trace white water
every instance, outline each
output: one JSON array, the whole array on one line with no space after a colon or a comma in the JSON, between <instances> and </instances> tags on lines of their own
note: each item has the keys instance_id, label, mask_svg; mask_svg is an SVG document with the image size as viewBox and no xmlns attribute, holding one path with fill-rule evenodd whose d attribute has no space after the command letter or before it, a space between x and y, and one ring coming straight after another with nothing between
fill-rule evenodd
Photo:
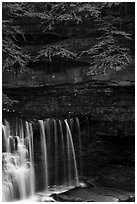
<instances>
[{"instance_id":1,"label":"white water","mask_svg":"<svg viewBox=\"0 0 137 204\"><path fill-rule=\"evenodd\" d=\"M10 124L7 120L2 126L5 150L3 153L3 201L27 200L30 197L35 197L36 193L35 187L36 185L36 181L39 176L35 174L34 165L34 149L35 145L33 135L33 128L31 123L24 121L20 119L16 120L16 124L14 128L10 128ZM79 181L77 165L75 151L73 141L72 128L74 128L74 119L71 120L71 130L67 120L57 120L48 118L44 121L42 120L38 120L40 133L40 145L37 146L41 149L42 166L44 174L42 178L45 185L43 190L44 194L49 195L51 189L49 186L53 186L56 190L61 185L62 185L61 189L69 189L75 186L80 186ZM78 137L80 137L80 125L78 119L76 119L77 123L78 133ZM81 145L80 138L78 145ZM50 184L50 179L52 180Z\"/></svg>"},{"instance_id":2,"label":"white water","mask_svg":"<svg viewBox=\"0 0 137 204\"><path fill-rule=\"evenodd\" d=\"M10 130L8 121L5 120L5 125L2 125L3 132L4 136L5 144L5 150L6 152L10 152L10 145L9 147L10 143L10 140L9 142L10 139L9 140L10 135Z\"/></svg>"},{"instance_id":3,"label":"white water","mask_svg":"<svg viewBox=\"0 0 137 204\"><path fill-rule=\"evenodd\" d=\"M35 187L34 180L34 172L33 163L30 159L29 161L28 155L32 155L33 151L31 145L30 145L28 150L24 144L25 136L22 130L22 134L18 135L20 136L14 135L10 136L10 126L9 122L5 121L5 125L2 125L5 142L4 146L6 146L4 153L3 151L3 156L2 160L3 164L2 174L3 174L2 182L3 186L2 193L2 197L3 201L7 202L8 201L13 201L17 199L24 199L30 196L34 195L35 192L34 187ZM18 133L18 129L16 125L16 130L16 134ZM28 138L29 136L29 130L27 130L28 132ZM28 125L29 127L29 122ZM22 127L23 129L23 124Z\"/></svg>"}]
</instances>

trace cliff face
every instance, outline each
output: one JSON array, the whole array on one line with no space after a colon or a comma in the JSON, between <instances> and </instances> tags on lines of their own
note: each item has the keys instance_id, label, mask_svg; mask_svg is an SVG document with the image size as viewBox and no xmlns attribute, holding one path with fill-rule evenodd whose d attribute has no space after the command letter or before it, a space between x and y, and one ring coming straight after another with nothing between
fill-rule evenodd
<instances>
[{"instance_id":1,"label":"cliff face","mask_svg":"<svg viewBox=\"0 0 137 204\"><path fill-rule=\"evenodd\" d=\"M100 135L113 136L127 136L134 135L134 86L119 86L105 82L92 81L84 84L82 83L70 85L68 84L53 86L48 86L40 88L18 88L4 89L4 92L11 98L20 102L16 107L12 113L13 114L16 112L25 117L33 119L34 118L38 119L42 118L44 119L47 117L55 117L60 118L73 117L77 115L81 117L89 117L91 121L96 121L97 127L96 134Z\"/></svg>"},{"instance_id":2,"label":"cliff face","mask_svg":"<svg viewBox=\"0 0 137 204\"><path fill-rule=\"evenodd\" d=\"M39 63L32 68L34 69L30 69L23 73L19 73L13 74L9 72L5 71L3 74L3 86L6 87L35 87L49 85L57 84L70 83L82 82L84 77L82 73L87 70L87 66L80 64L82 65L75 65L75 63L68 63L60 64L58 63L50 65L51 64L43 63Z\"/></svg>"},{"instance_id":3,"label":"cliff face","mask_svg":"<svg viewBox=\"0 0 137 204\"><path fill-rule=\"evenodd\" d=\"M38 63L33 64L33 68L30 69L22 73L18 71L15 73L10 72L5 70L3 73L3 86L6 87L35 87L49 85L68 83L72 83L83 82L89 80L105 80L114 81L119 85L129 85L132 81L132 84L135 80L135 65L133 61L126 69L116 72L104 75L92 76L87 77L86 75L86 71L89 67L89 66L83 63L66 62L64 63L53 63L53 64L42 62L40 62Z\"/></svg>"}]
</instances>

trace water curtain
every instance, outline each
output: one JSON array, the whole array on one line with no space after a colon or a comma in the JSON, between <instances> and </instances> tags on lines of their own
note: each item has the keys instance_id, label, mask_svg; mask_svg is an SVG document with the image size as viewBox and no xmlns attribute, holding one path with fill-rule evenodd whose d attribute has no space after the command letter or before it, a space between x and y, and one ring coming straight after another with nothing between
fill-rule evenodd
<instances>
[{"instance_id":1,"label":"water curtain","mask_svg":"<svg viewBox=\"0 0 137 204\"><path fill-rule=\"evenodd\" d=\"M35 177L34 173L33 142L33 131L32 124L26 121L24 124L22 120L18 120L18 121L14 127L14 131L7 120L6 119L4 123L2 126L3 145L2 162L2 174L3 174L2 178L3 188L2 197L3 201L12 201L18 199L25 199L26 197L33 196L35 192Z\"/></svg>"},{"instance_id":2,"label":"water curtain","mask_svg":"<svg viewBox=\"0 0 137 204\"><path fill-rule=\"evenodd\" d=\"M36 191L35 186L37 185L36 182L39 176L42 176L42 180L44 184L43 189L44 193L49 192L50 186L58 186L63 185L70 188L75 186L79 186L79 175L81 175L82 169L82 162L81 155L82 157L80 123L78 117L76 118L67 119L61 120L59 119L47 118L44 120L38 120L38 126L40 138L39 139L40 143L36 145L35 139L33 135L33 127L32 123L16 118L14 122L9 123L6 119L2 125L3 139L3 201L7 201L20 200L35 195ZM34 149L36 149L37 147L40 151L40 157L42 161L42 169L43 175L39 175L35 170L35 165L37 166L37 162ZM38 172L40 167L38 167Z\"/></svg>"}]
</instances>

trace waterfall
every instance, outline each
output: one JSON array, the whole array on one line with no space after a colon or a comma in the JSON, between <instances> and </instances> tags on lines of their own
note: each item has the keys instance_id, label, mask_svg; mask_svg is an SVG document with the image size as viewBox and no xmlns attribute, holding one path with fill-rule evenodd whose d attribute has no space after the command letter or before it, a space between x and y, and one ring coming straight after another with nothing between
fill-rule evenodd
<instances>
[{"instance_id":1,"label":"waterfall","mask_svg":"<svg viewBox=\"0 0 137 204\"><path fill-rule=\"evenodd\" d=\"M49 184L50 173L51 175L50 171L51 167L50 162L52 159L52 151L51 150L52 146L50 145L52 145L51 138L51 121L48 117L44 122L45 131L46 135L46 147L47 153L46 151L47 157L47 168L48 176L47 174L48 178L48 182Z\"/></svg>"},{"instance_id":2,"label":"waterfall","mask_svg":"<svg viewBox=\"0 0 137 204\"><path fill-rule=\"evenodd\" d=\"M5 120L5 125L2 125L4 139L5 141L5 152L10 152L10 131L9 122Z\"/></svg>"},{"instance_id":3,"label":"waterfall","mask_svg":"<svg viewBox=\"0 0 137 204\"><path fill-rule=\"evenodd\" d=\"M79 153L80 167L80 175L81 177L83 173L82 172L82 148L81 139L81 135L80 124L79 119L77 116L75 119L76 121L78 132L79 148Z\"/></svg>"},{"instance_id":4,"label":"waterfall","mask_svg":"<svg viewBox=\"0 0 137 204\"><path fill-rule=\"evenodd\" d=\"M45 175L45 189L47 192L48 188L48 168L47 153L47 147L46 138L44 124L43 120L41 120L37 121L39 122L40 129L41 141L41 145L44 161Z\"/></svg>"},{"instance_id":5,"label":"waterfall","mask_svg":"<svg viewBox=\"0 0 137 204\"><path fill-rule=\"evenodd\" d=\"M63 129L61 120L59 120L59 125L61 137L61 141L62 151L63 165L64 179L64 183L65 185L67 181L66 172L66 168L65 155L65 144L64 140Z\"/></svg>"},{"instance_id":6,"label":"waterfall","mask_svg":"<svg viewBox=\"0 0 137 204\"><path fill-rule=\"evenodd\" d=\"M31 155L33 155L33 149L31 144L29 141L29 147L27 150L27 144L26 146L24 140L28 137L30 142L30 133L29 126L32 126L27 122L26 121L27 133L25 138L24 131L23 121L16 121L15 126L15 135L9 135L14 132L12 131L11 130L10 124L8 121L4 121L6 122L2 125L3 132L4 144L3 142L5 148L2 155L2 162L3 166L2 171L2 176L3 174L2 181L3 187L2 194L2 198L4 202L12 201L18 199L25 199L26 197L34 195L35 191L34 186L35 188L34 179L34 170L33 163ZM33 132L31 132L31 140L33 137Z\"/></svg>"},{"instance_id":7,"label":"waterfall","mask_svg":"<svg viewBox=\"0 0 137 204\"><path fill-rule=\"evenodd\" d=\"M58 153L59 155L58 148L58 142L57 127L57 122L54 118L53 122L54 126L54 139L55 147L54 145L55 151L55 155L54 159L55 167L55 184L58 184Z\"/></svg>"},{"instance_id":8,"label":"waterfall","mask_svg":"<svg viewBox=\"0 0 137 204\"><path fill-rule=\"evenodd\" d=\"M72 182L71 177L71 160L70 147L70 140L68 131L66 128L67 132L66 130L67 144L67 155L68 159L67 157L68 165L68 186L71 186L71 180ZM66 126L67 128L67 125Z\"/></svg>"},{"instance_id":9,"label":"waterfall","mask_svg":"<svg viewBox=\"0 0 137 204\"><path fill-rule=\"evenodd\" d=\"M77 165L75 151L71 132L67 120L64 120L64 121L47 118L45 121L41 120L39 120L39 124L41 137L41 147L43 151L43 159L44 163L43 165L45 169L44 171L45 173L45 187L46 191L48 189L48 185L51 185L50 181L52 176L52 185L54 182L54 185L59 185L60 183L67 184L67 186L78 186L79 184ZM63 130L64 126L66 130L65 135L63 131ZM54 171L50 168L54 167ZM53 150L55 151L51 151L51 147ZM51 126L52 128L52 133L51 130ZM60 177L61 174L61 179Z\"/></svg>"},{"instance_id":10,"label":"waterfall","mask_svg":"<svg viewBox=\"0 0 137 204\"><path fill-rule=\"evenodd\" d=\"M6 130L6 126L2 125L2 134L3 132L2 136L3 148L3 150L2 148L3 152L7 152L8 150L7 145L8 147L7 140L7 135Z\"/></svg>"},{"instance_id":11,"label":"waterfall","mask_svg":"<svg viewBox=\"0 0 137 204\"><path fill-rule=\"evenodd\" d=\"M9 121L5 120L4 124L2 125L3 151L3 159L2 157L3 165L3 201L11 201L25 199L34 195L38 189L37 185L41 185L41 189L44 193L48 194L50 190L50 187L56 187L63 186L66 188L71 188L75 186L79 186L79 174L81 175L82 162L79 160L79 156L81 157L82 153L81 146L81 135L79 119L77 118L72 118L69 120L65 119L63 120L59 119L47 118L44 120L38 120L38 130L39 128L38 137L38 144L35 137L33 137L33 128L32 123L23 120L16 117L14 120ZM38 166L37 162L36 158L39 159ZM36 166L36 171L34 170L34 166ZM77 168L78 165L81 168Z\"/></svg>"},{"instance_id":12,"label":"waterfall","mask_svg":"<svg viewBox=\"0 0 137 204\"><path fill-rule=\"evenodd\" d=\"M29 152L30 166L31 164L30 173L30 177L31 191L31 195L34 195L35 189L35 179L34 179L35 177L34 172L34 168L32 168L34 165L34 159L33 154L34 156L33 145L33 135L32 124L31 124L26 121L25 123L26 127L26 138L24 139L27 139Z\"/></svg>"},{"instance_id":13,"label":"waterfall","mask_svg":"<svg viewBox=\"0 0 137 204\"><path fill-rule=\"evenodd\" d=\"M68 145L70 145L72 153L74 166L75 174L76 186L79 186L79 182L78 173L76 159L74 147L72 136L69 125L68 124L67 120L65 120L66 128L67 131Z\"/></svg>"}]
</instances>

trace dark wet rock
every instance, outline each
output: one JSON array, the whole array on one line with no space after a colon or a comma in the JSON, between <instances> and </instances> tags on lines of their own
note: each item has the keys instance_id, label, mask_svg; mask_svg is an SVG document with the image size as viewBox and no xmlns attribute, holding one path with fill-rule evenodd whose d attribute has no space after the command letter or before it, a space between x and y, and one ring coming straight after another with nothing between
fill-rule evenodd
<instances>
[{"instance_id":1,"label":"dark wet rock","mask_svg":"<svg viewBox=\"0 0 137 204\"><path fill-rule=\"evenodd\" d=\"M129 197L130 198L123 200L121 199L120 198L118 202L135 202L135 197Z\"/></svg>"},{"instance_id":2,"label":"dark wet rock","mask_svg":"<svg viewBox=\"0 0 137 204\"><path fill-rule=\"evenodd\" d=\"M56 201L63 202L81 202L85 201L80 198L75 197L71 196L68 197L67 195L57 194L53 194L51 195Z\"/></svg>"},{"instance_id":3,"label":"dark wet rock","mask_svg":"<svg viewBox=\"0 0 137 204\"><path fill-rule=\"evenodd\" d=\"M114 71L105 74L92 76L88 76L85 74L90 65L88 61L86 56L86 62L84 59L79 61L79 59L77 62L72 60L70 61L65 61L64 63L59 60L50 62L50 63L41 58L41 60L36 62L30 63L29 65L31 69L26 72L22 73L18 72L17 73L13 75L12 72L7 72L5 69L3 72L3 84L7 86L14 87L20 86L20 87L24 86L28 86L29 87L52 84L67 83L72 83L83 82L86 80L88 80L109 81L109 84L124 86L128 86L132 84L133 83L134 85L135 77L135 64L134 60L126 68L116 72ZM30 45L26 47L29 52L31 52L35 55L35 59L40 47L42 50L41 46L30 46ZM92 38L94 39L86 39L88 43L89 41L92 42L96 39Z\"/></svg>"},{"instance_id":4,"label":"dark wet rock","mask_svg":"<svg viewBox=\"0 0 137 204\"><path fill-rule=\"evenodd\" d=\"M22 115L27 116L34 118L42 118L53 116L63 117L67 117L75 115L86 115L97 121L103 121L106 123L99 126L98 132L104 132L105 125L107 125L106 132L105 134L110 135L114 135L118 136L122 134L127 135L133 135L133 127L131 123L127 124L130 120L134 124L134 86L123 87L119 86L110 85L106 82L91 81L93 82L82 83L76 84L66 84L55 86L36 87L28 88L13 88L9 89L7 88L3 88L4 93L15 100L18 100L19 102L16 108L16 112L21 112ZM123 134L123 131L128 125L129 126Z\"/></svg>"},{"instance_id":5,"label":"dark wet rock","mask_svg":"<svg viewBox=\"0 0 137 204\"><path fill-rule=\"evenodd\" d=\"M118 188L114 188L110 187L100 186L98 183L97 186L95 190L92 191L95 191L99 194L104 194L102 195L110 196L114 197L118 199L118 202L122 201L123 202L129 199L129 198L133 198L135 197L134 192L129 192Z\"/></svg>"},{"instance_id":6,"label":"dark wet rock","mask_svg":"<svg viewBox=\"0 0 137 204\"><path fill-rule=\"evenodd\" d=\"M60 201L69 202L118 202L118 198L108 195L105 195L101 194L90 188L84 189L78 188L80 189L73 189L68 191L64 193L58 194L53 194L52 197L57 201L62 202Z\"/></svg>"},{"instance_id":7,"label":"dark wet rock","mask_svg":"<svg viewBox=\"0 0 137 204\"><path fill-rule=\"evenodd\" d=\"M56 201L61 202L134 202L135 198L134 193L129 192L122 190L114 188L105 187L101 186L96 186L96 188L92 187L83 188L77 187L63 193L57 194L52 194L51 197L53 197Z\"/></svg>"}]
</instances>

